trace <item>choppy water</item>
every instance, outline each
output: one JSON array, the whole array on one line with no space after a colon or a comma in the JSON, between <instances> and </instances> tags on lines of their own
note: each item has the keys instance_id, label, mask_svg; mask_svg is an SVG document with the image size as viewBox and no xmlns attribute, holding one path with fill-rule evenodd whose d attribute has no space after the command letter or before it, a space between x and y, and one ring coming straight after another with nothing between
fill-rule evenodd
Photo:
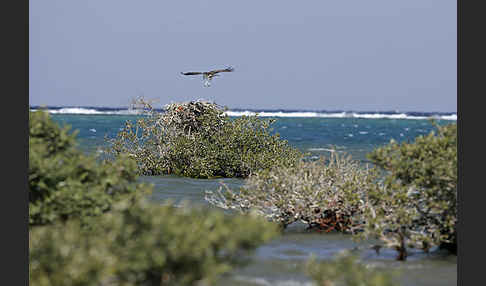
<instances>
[{"instance_id":1,"label":"choppy water","mask_svg":"<svg viewBox=\"0 0 486 286\"><path fill-rule=\"evenodd\" d=\"M360 254L361 259L369 265L391 269L399 269L402 274L399 279L402 285L456 285L457 275L457 258L453 255L412 253L406 262L394 261L395 252L390 250L382 250L378 257L374 251L368 249L369 242L354 243L348 235L329 233L309 233L302 227L297 225L291 227L279 238L258 248L249 265L235 270L222 278L217 285L311 285L310 280L301 269L312 253L319 259L328 260L341 250L357 248L362 250ZM416 136L428 134L434 128L427 119L417 118L412 119L343 117L337 118L320 116L294 117L280 116L274 125L274 131L278 133L292 145L315 156L328 155L330 149L335 148L339 152L351 154L355 159L366 162L366 154L375 148L384 145L392 139L399 141L413 141ZM52 115L54 120L63 124L68 124L79 131L78 138L81 143L80 148L89 153L94 152L104 143L104 136L114 137L126 120L135 120L137 115L119 114L66 114L58 112ZM176 204L185 201L205 205L204 194L206 190L217 190L221 179L207 180L184 178L173 176L140 177L140 180L154 184L154 191L150 197L154 203L165 203L169 200ZM244 183L242 179L222 179L229 187L236 188ZM442 119L439 124L456 122Z\"/></svg>"},{"instance_id":2,"label":"choppy water","mask_svg":"<svg viewBox=\"0 0 486 286\"><path fill-rule=\"evenodd\" d=\"M375 148L383 145L393 139L399 142L404 141L413 141L416 136L428 134L434 128L427 119L397 119L381 118L377 119L357 118L296 117L295 117L279 117L273 125L274 132L279 133L281 137L302 151L311 153L316 156L329 154L330 149L335 148L340 152L350 154L357 160L366 160L366 154ZM138 116L134 115L118 115L52 114L53 119L63 124L71 125L75 129L79 131L78 138L81 143L80 147L89 152L95 152L97 148L104 144L104 135L113 138L127 120L135 121ZM439 125L456 121L438 120Z\"/></svg>"}]
</instances>

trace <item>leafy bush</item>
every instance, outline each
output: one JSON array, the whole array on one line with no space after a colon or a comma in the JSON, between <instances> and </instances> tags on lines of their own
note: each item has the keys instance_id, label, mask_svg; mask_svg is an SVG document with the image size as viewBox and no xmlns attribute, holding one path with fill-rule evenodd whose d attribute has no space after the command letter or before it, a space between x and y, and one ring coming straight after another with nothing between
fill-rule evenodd
<instances>
[{"instance_id":1,"label":"leafy bush","mask_svg":"<svg viewBox=\"0 0 486 286\"><path fill-rule=\"evenodd\" d=\"M81 226L80 222L76 219L72 219L62 224L58 223L44 226L36 226L29 229L29 284L39 286L70 285L74 286L95 285L101 285L100 281L106 277L110 276L110 271L114 264L107 247L104 247L105 239L109 239L104 235L88 235L86 228Z\"/></svg>"},{"instance_id":2,"label":"leafy bush","mask_svg":"<svg viewBox=\"0 0 486 286\"><path fill-rule=\"evenodd\" d=\"M313 256L306 266L306 271L317 284L317 286L332 286L336 285L357 286L388 286L399 285L393 281L397 273L387 271L383 271L375 269L369 269L364 265L359 263L355 257L346 252L342 252L335 261L317 262Z\"/></svg>"},{"instance_id":3,"label":"leafy bush","mask_svg":"<svg viewBox=\"0 0 486 286\"><path fill-rule=\"evenodd\" d=\"M113 162L99 162L96 157L86 156L76 149L75 134L68 134L69 128L59 128L45 112L30 112L29 160L29 222L31 226L29 233L29 277L31 285L192 285L196 282L210 283L233 266L244 263L253 249L278 234L276 226L252 216L230 216L216 210L179 208L149 204L141 198L150 188L142 184L136 184L136 162L121 156Z\"/></svg>"},{"instance_id":4,"label":"leafy bush","mask_svg":"<svg viewBox=\"0 0 486 286\"><path fill-rule=\"evenodd\" d=\"M437 126L437 134L432 132L426 136L420 136L416 138L415 142L398 144L393 141L388 145L377 149L369 154L369 159L375 164L386 170L386 176L383 188L377 188L369 193L369 203L366 209L366 218L365 231L361 236L370 237L378 237L389 247L397 249L400 254L398 259L406 259L407 253L406 247L422 249L427 251L434 246L440 246L455 251L457 245L456 236L457 208L457 124L451 124L443 126Z\"/></svg>"},{"instance_id":5,"label":"leafy bush","mask_svg":"<svg viewBox=\"0 0 486 286\"><path fill-rule=\"evenodd\" d=\"M279 234L276 226L257 217L228 215L216 210L180 208L155 205L142 201L129 207L121 205L114 210L98 218L95 227L89 229L81 228L79 222L70 221L63 227L55 226L37 227L30 231L29 250L30 261L29 265L31 285L99 285L105 283L112 285L193 285L198 282L204 285L212 285L219 275L228 271L234 266L247 262L248 256L257 246Z\"/></svg>"},{"instance_id":6,"label":"leafy bush","mask_svg":"<svg viewBox=\"0 0 486 286\"><path fill-rule=\"evenodd\" d=\"M122 131L118 133L116 138L109 139L110 145L106 153L113 158L121 154L127 154L137 161L139 173L146 175L171 174L200 178L223 177L246 177L258 170L267 169L274 165L285 166L295 165L302 155L298 150L290 147L285 140L281 140L278 134L271 134L270 126L273 121L260 119L256 116L238 118L233 120L224 114L224 110L216 104L199 101L194 101L167 105L165 113L159 113L148 103L141 99L136 103L142 107L146 115L135 122L127 121Z\"/></svg>"},{"instance_id":7,"label":"leafy bush","mask_svg":"<svg viewBox=\"0 0 486 286\"><path fill-rule=\"evenodd\" d=\"M359 163L353 160L348 156L340 156L333 153L327 163L322 157L319 161L300 162L297 166L285 168L276 167L269 170L259 171L248 178L245 185L238 191L233 191L228 188L221 188L216 192L207 192L206 200L218 207L246 212L253 209L270 220L278 222L284 227L296 221L301 221L312 227L318 227L327 231L334 230L346 232L351 231L361 223L361 216L368 190L373 188L377 177L373 170L360 167Z\"/></svg>"},{"instance_id":8,"label":"leafy bush","mask_svg":"<svg viewBox=\"0 0 486 286\"><path fill-rule=\"evenodd\" d=\"M133 198L148 189L146 185L136 185L136 166L134 162L126 158L122 157L113 162L98 162L95 157L85 155L76 148L75 132L69 135L69 127L60 128L56 123L51 120L47 112L38 111L29 113L29 172L28 176L29 192L29 225L36 225L48 224L58 220L66 220L73 217L86 218L99 215L109 210L114 202L124 199Z\"/></svg>"}]
</instances>

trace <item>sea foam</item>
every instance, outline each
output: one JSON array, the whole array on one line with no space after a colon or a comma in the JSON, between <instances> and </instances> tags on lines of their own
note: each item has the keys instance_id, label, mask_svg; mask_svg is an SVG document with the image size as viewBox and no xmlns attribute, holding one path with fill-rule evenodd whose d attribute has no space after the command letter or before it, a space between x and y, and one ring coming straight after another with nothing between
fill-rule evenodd
<instances>
[{"instance_id":1,"label":"sea foam","mask_svg":"<svg viewBox=\"0 0 486 286\"><path fill-rule=\"evenodd\" d=\"M372 119L413 119L420 120L431 118L442 120L448 120L457 121L457 114L451 113L416 112L376 112L332 111L309 111L263 110L237 110L230 110L223 112L227 115L232 117L249 116L253 116L258 114L259 117L290 117L299 118L349 118ZM89 107L47 107L48 112L54 114L68 114L91 115L138 115L144 112L141 110L126 108ZM35 111L41 109L36 106L29 109ZM160 112L164 111L160 109L155 109Z\"/></svg>"}]
</instances>

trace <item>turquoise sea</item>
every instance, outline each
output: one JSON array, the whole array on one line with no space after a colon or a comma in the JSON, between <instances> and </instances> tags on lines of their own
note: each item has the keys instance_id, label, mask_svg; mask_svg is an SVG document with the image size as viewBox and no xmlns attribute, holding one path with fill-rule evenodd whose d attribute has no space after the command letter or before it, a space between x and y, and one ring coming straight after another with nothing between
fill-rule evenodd
<instances>
[{"instance_id":1,"label":"turquoise sea","mask_svg":"<svg viewBox=\"0 0 486 286\"><path fill-rule=\"evenodd\" d=\"M355 244L348 235L337 234L309 233L302 227L296 225L289 228L283 236L259 248L256 252L253 260L248 266L235 270L221 279L218 285L311 285L310 279L298 269L313 253L319 259L325 260L332 259L333 255L344 249L361 248L361 258L370 265L387 267L401 270L400 281L402 285L457 285L457 256L440 253L424 254L419 252L411 254L406 262L398 262L394 260L395 251L384 251L377 255L373 250L369 250L366 242ZM236 110L228 110L228 116L238 116L257 113L261 116L275 118L273 130L292 145L313 156L328 155L331 149L343 154L349 154L355 159L367 164L366 154L375 148L387 144L392 139L399 142L413 141L417 136L429 134L434 128L428 118L435 118L438 124L456 123L457 113L421 112L401 112L395 111L383 112L323 111L289 110ZM79 147L87 153L99 152L100 147L105 143L104 136L114 137L123 125L126 120L134 120L140 116L125 108L75 107L47 107L53 119L63 125L70 125L73 130L78 130ZM141 177L139 180L155 184L154 191L150 198L156 203L164 204L168 198L176 203L187 200L196 204L208 204L204 199L205 191L218 189L221 179L205 180L184 178L173 176L156 176L152 177ZM236 187L244 183L242 179L223 179L228 185ZM31 110L40 109L34 106Z\"/></svg>"}]
</instances>

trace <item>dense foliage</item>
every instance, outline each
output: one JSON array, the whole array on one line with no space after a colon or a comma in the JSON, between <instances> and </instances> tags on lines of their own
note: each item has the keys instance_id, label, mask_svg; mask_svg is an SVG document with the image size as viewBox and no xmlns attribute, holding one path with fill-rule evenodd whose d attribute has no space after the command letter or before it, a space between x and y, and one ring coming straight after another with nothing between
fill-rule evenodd
<instances>
[{"instance_id":1,"label":"dense foliage","mask_svg":"<svg viewBox=\"0 0 486 286\"><path fill-rule=\"evenodd\" d=\"M212 285L219 275L230 270L234 266L247 262L249 253L262 243L278 234L276 226L254 216L235 216L224 214L220 211L201 209L176 208L171 206L159 206L142 201L128 208L123 206L100 217L95 227L88 229L82 228L77 221L73 220L62 225L36 227L30 232L29 247L29 256L30 284L35 285L99 285L105 283L109 285L195 285Z\"/></svg>"},{"instance_id":2,"label":"dense foliage","mask_svg":"<svg viewBox=\"0 0 486 286\"><path fill-rule=\"evenodd\" d=\"M246 180L246 184L239 190L233 191L228 188L221 188L216 192L207 192L206 200L215 205L225 209L232 209L244 212L255 210L270 220L278 222L284 226L288 225L296 221L301 221L312 227L317 227L328 231L335 230L345 232L352 232L354 228L361 224L361 217L367 192L375 187L376 175L372 169L362 168L358 162L354 161L348 156L339 156L334 152L327 161L323 158L317 161L302 161L297 166L288 168L277 167L255 173Z\"/></svg>"},{"instance_id":3,"label":"dense foliage","mask_svg":"<svg viewBox=\"0 0 486 286\"><path fill-rule=\"evenodd\" d=\"M118 133L116 138L110 139L110 147L105 151L114 158L121 154L127 154L137 161L139 173L146 175L171 174L199 178L228 177L246 177L257 171L275 166L294 166L302 156L298 150L289 146L287 141L280 139L279 134L271 134L270 126L273 121L261 119L255 116L232 119L225 115L223 109L216 104L200 101L193 101L185 103L176 103L167 105L165 112L159 113L150 104L141 99L137 102L143 109L146 114L135 122L127 121L122 131Z\"/></svg>"},{"instance_id":4,"label":"dense foliage","mask_svg":"<svg viewBox=\"0 0 486 286\"><path fill-rule=\"evenodd\" d=\"M455 251L457 244L456 238L457 208L457 124L451 124L443 126L437 126L437 133L432 132L426 136L420 136L412 143L405 143L399 144L393 141L388 145L375 150L369 154L370 161L386 170L386 175L383 186L369 193L369 203L366 209L366 222L363 235L370 237L378 237L389 247L393 247L400 252L399 259L405 259L407 255L407 247L422 249L427 251L434 246L440 246Z\"/></svg>"},{"instance_id":5,"label":"dense foliage","mask_svg":"<svg viewBox=\"0 0 486 286\"><path fill-rule=\"evenodd\" d=\"M60 220L66 220L74 217L87 218L99 215L109 210L114 202L139 195L143 190L147 190L147 186L135 184L136 178L136 166L134 162L122 156L113 162L98 162L95 157L85 155L76 148L76 132L69 134L69 127L60 128L50 117L46 111L29 112L29 171L28 175L29 195L29 225L36 225L48 224Z\"/></svg>"},{"instance_id":6,"label":"dense foliage","mask_svg":"<svg viewBox=\"0 0 486 286\"><path fill-rule=\"evenodd\" d=\"M75 134L69 134L69 128L59 128L45 112L32 112L30 116L29 159L29 282L33 285L193 285L210 285L221 274L242 263L246 262L252 250L278 234L277 227L257 217L228 215L216 210L200 209L186 207L158 206L142 199L151 190L148 186L136 183L137 166L134 161L123 156L112 162L101 162L96 158L82 154L76 148Z\"/></svg>"},{"instance_id":7,"label":"dense foliage","mask_svg":"<svg viewBox=\"0 0 486 286\"><path fill-rule=\"evenodd\" d=\"M316 283L319 286L333 286L337 285L356 286L391 286L398 285L398 283L394 282L396 274L393 272L369 268L358 262L356 257L345 252L338 255L338 257L333 261L317 262L315 258L311 258L306 265L306 271Z\"/></svg>"},{"instance_id":8,"label":"dense foliage","mask_svg":"<svg viewBox=\"0 0 486 286\"><path fill-rule=\"evenodd\" d=\"M86 228L82 227L77 219L72 219L62 224L58 223L42 226L36 226L29 229L29 284L39 286L71 285L75 286L88 285L99 285L103 278L110 275L110 267L113 267L113 261L109 260L110 254L107 247L100 247L94 248L93 245L102 246L107 238L105 235L86 235Z\"/></svg>"},{"instance_id":9,"label":"dense foliage","mask_svg":"<svg viewBox=\"0 0 486 286\"><path fill-rule=\"evenodd\" d=\"M246 180L246 184L239 190L231 190L225 186L214 192L207 192L206 200L219 207L244 212L255 210L269 220L278 222L285 226L297 221L329 231L334 230L355 233L357 238L378 238L388 247L396 249L399 254L397 258L403 261L407 256L407 248L417 248L427 251L436 246L456 251L457 193L457 125L437 126L437 134L432 132L426 136L417 137L414 142L398 144L394 141L370 153L369 158L377 167L371 168L361 166L347 157L337 157L334 152L329 161L301 162L295 167L287 168L277 167L256 172Z\"/></svg>"}]
</instances>

